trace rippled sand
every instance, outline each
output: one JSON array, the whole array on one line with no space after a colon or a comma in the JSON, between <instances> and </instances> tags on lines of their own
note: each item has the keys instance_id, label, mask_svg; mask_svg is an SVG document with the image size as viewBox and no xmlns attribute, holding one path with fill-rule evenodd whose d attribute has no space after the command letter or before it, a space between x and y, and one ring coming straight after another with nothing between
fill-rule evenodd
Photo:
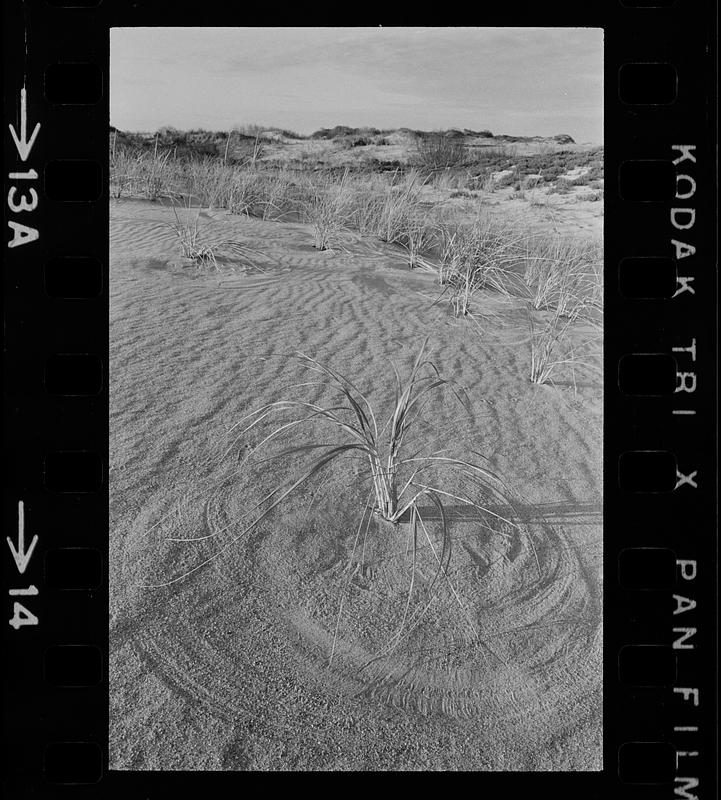
<instances>
[{"instance_id":1,"label":"rippled sand","mask_svg":"<svg viewBox=\"0 0 721 800\"><path fill-rule=\"evenodd\" d=\"M133 200L111 206L111 414L110 418L111 678L111 769L413 770L595 770L601 768L601 385L560 374L555 388L529 384L527 326L521 305L489 295L479 299L479 326L453 319L441 304L432 275L407 270L399 250L349 233L338 252L317 253L309 227L203 212L200 222L207 237L240 241L257 250L262 273L229 258L216 270L199 270L180 259L170 208ZM351 378L381 410L394 393L391 360L406 373L426 335L432 360L467 389L473 414L467 419L456 405L439 399L425 410L428 437L437 429L463 458L478 450L511 487L521 523L500 535L451 507L452 556L450 570L436 597L407 634L389 648L406 604L409 572L405 526L393 537L382 524L370 524L361 555L353 546L365 499L354 464L337 465L319 487L307 486L250 532L244 516L293 466L281 460L254 471L233 457L221 461L230 427L251 410L288 394L287 387L308 377L290 354L300 349ZM434 552L425 539L416 550L419 594L435 574ZM207 566L159 590L138 586L168 582L219 552ZM441 542L433 508L423 508L431 541ZM257 444L268 427L253 431L248 444ZM310 386L306 398L327 400Z\"/></svg>"}]
</instances>

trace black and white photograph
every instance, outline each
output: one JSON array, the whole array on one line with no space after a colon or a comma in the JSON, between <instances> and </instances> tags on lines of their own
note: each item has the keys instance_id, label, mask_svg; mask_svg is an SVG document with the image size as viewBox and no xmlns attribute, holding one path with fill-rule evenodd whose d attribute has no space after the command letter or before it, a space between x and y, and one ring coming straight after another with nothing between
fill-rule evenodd
<instances>
[{"instance_id":1,"label":"black and white photograph","mask_svg":"<svg viewBox=\"0 0 721 800\"><path fill-rule=\"evenodd\" d=\"M580 27L115 27L110 30L109 640L109 770L593 772L603 769L603 256L604 188L603 29Z\"/></svg>"}]
</instances>

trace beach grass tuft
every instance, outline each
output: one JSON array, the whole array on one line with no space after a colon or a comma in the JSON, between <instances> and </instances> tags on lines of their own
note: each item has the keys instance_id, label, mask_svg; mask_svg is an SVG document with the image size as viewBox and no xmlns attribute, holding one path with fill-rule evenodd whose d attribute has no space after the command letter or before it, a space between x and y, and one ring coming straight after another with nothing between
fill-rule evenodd
<instances>
[{"instance_id":1,"label":"beach grass tuft","mask_svg":"<svg viewBox=\"0 0 721 800\"><path fill-rule=\"evenodd\" d=\"M257 526L304 485L315 479L323 483L324 471L350 457L363 466L356 482L368 495L350 555L351 563L355 557L362 529L375 520L387 536L410 542L407 554L410 558L406 607L395 634L381 650L387 655L421 620L441 582L445 581L465 614L465 609L453 586L449 572L452 549L449 502L467 507L477 515L479 526L496 536L509 538L509 528L517 529L511 493L501 478L488 467L480 453L474 452L476 460L454 457L449 447L435 448L434 440L427 437L427 421L422 413L432 396L445 391L470 415L470 404L464 389L452 379L444 377L427 354L428 337L423 342L408 374L403 378L393 364L395 391L383 425L364 393L341 373L300 351L293 357L318 378L295 385L299 388L327 389L336 399L326 404L299 399L282 399L264 405L246 415L227 431L232 440L224 450L222 460L235 457L246 471L259 452L266 453L270 442L309 424L321 423L328 435L317 433L306 443L286 446L265 456L258 465L274 461L286 464L300 462L300 469L270 491L247 513L256 517L211 556L176 578L149 588L160 588L178 582L210 563ZM411 611L411 602L416 584L417 554L420 538L424 537L436 563L433 579L427 581L424 600ZM240 444L245 436L279 414L283 418L249 450ZM420 502L424 501L436 510L440 529L434 538ZM198 541L209 536L171 541ZM328 662L334 658L335 637ZM535 547L529 535L529 545L535 555Z\"/></svg>"}]
</instances>

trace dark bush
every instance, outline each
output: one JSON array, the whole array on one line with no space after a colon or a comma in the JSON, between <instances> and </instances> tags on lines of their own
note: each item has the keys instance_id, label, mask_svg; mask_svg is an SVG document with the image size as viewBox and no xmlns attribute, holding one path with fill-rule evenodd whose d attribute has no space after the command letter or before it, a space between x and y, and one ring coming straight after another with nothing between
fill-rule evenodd
<instances>
[{"instance_id":1,"label":"dark bush","mask_svg":"<svg viewBox=\"0 0 721 800\"><path fill-rule=\"evenodd\" d=\"M450 137L441 132L437 132L419 137L416 142L416 151L414 161L420 168L430 171L436 171L463 166L466 160L466 151L462 139Z\"/></svg>"},{"instance_id":2,"label":"dark bush","mask_svg":"<svg viewBox=\"0 0 721 800\"><path fill-rule=\"evenodd\" d=\"M310 138L315 139L329 139L351 135L357 132L356 129L346 126L339 125L341 126L336 126L330 129L322 128L311 134Z\"/></svg>"}]
</instances>

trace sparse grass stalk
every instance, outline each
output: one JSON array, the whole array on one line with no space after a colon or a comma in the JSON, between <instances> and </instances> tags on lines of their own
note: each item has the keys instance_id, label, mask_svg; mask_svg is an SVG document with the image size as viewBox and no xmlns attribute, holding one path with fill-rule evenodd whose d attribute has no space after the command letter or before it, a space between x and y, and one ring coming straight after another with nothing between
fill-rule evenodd
<instances>
[{"instance_id":1,"label":"sparse grass stalk","mask_svg":"<svg viewBox=\"0 0 721 800\"><path fill-rule=\"evenodd\" d=\"M255 167L257 161L262 157L264 150L263 146L260 140L260 133L258 132L255 137L252 151L249 163L250 167Z\"/></svg>"}]
</instances>

